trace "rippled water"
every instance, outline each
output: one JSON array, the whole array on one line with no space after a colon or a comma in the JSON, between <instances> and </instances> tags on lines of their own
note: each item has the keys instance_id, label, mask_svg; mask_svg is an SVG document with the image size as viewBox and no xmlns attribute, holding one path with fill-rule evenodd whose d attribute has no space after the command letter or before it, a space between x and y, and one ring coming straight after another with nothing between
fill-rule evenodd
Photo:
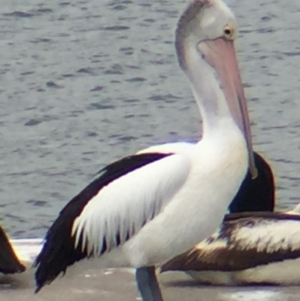
<instances>
[{"instance_id":1,"label":"rippled water","mask_svg":"<svg viewBox=\"0 0 300 301\"><path fill-rule=\"evenodd\" d=\"M107 163L152 144L170 141L198 139L200 131L199 114L187 82L176 61L173 44L173 34L177 19L187 2L180 0L132 0L46 1L36 0L10 1L0 0L1 7L0 22L0 186L2 223L15 237L28 237L43 236L49 224L56 216L65 203L85 186L96 172ZM240 28L237 48L251 114L256 149L268 158L276 172L278 206L284 209L300 201L299 189L300 179L300 100L298 96L300 71L300 2L281 0L230 0L229 3L238 17Z\"/></svg>"}]
</instances>

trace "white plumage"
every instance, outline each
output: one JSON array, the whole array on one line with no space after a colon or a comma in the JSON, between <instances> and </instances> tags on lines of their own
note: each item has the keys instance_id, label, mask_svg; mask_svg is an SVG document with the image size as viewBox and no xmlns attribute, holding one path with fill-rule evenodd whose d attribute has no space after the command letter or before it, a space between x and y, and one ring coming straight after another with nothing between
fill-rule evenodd
<instances>
[{"instance_id":1,"label":"white plumage","mask_svg":"<svg viewBox=\"0 0 300 301\"><path fill-rule=\"evenodd\" d=\"M264 252L269 253L273 253L277 252L281 250L286 250L293 251L299 249L300 251L300 236L299 219L292 220L288 219L280 220L276 221L272 216L268 218L267 216L264 218L257 218L256 219L254 215L251 219L251 216L248 220L253 223L253 226L251 227L244 226L240 228L236 228L232 234L236 243L235 246L239 249L244 249L245 251L251 249L256 249L257 253Z\"/></svg>"},{"instance_id":2,"label":"white plumage","mask_svg":"<svg viewBox=\"0 0 300 301\"><path fill-rule=\"evenodd\" d=\"M191 168L191 162L186 156L177 154L170 156L145 166L115 180L103 188L99 192L86 206L74 222L72 230L72 235L76 235L75 247L77 245L81 234L83 237L82 249L87 245L89 254L97 256L101 254L103 236L107 238L107 249L110 250L116 246L116 233L120 234L120 241L122 245L126 241L126 237L132 237L139 232L142 227L160 213L163 208L167 205L182 186L187 178Z\"/></svg>"},{"instance_id":3,"label":"white plumage","mask_svg":"<svg viewBox=\"0 0 300 301\"><path fill-rule=\"evenodd\" d=\"M246 152L239 151L240 147L246 149L244 142L238 138L242 135L236 130L236 139L232 130L232 145L226 145L226 140L222 137L227 134L221 132L219 138L215 137L201 140L197 145L187 146L176 154L172 155L133 171L115 180L100 190L98 194L88 202L80 215L75 219L72 229L72 235L76 237L75 242L76 248L82 235L83 241L80 247L88 249L88 255L100 256L104 236L106 239L106 251L110 250L117 246L116 235L120 238L120 243L124 258L121 266L130 266L137 267L162 263L169 258L185 250L190 245L198 241L200 235L204 238L216 229L220 223L229 203L227 199L232 200L238 189L236 183L238 179L242 180L247 168L246 161ZM186 219L190 221L186 228L191 229L188 235L184 234L188 231L177 221ZM219 189L209 189L212 178ZM220 168L220 162L224 162L229 167ZM161 236L153 236L152 233L157 233L163 229ZM236 162L240 162L236 169L232 167ZM120 266L120 257L115 265ZM231 151L234 144L236 152ZM201 202L202 206L198 207L197 202ZM229 180L224 182L224 176ZM176 243L172 240L176 236ZM122 255L118 252L118 257ZM205 222L208 218L209 222Z\"/></svg>"}]
</instances>

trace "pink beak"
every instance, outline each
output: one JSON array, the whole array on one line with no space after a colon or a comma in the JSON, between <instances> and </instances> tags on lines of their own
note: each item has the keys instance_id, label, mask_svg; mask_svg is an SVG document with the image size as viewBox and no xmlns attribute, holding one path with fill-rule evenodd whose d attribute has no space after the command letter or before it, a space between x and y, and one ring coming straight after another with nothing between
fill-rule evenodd
<instances>
[{"instance_id":1,"label":"pink beak","mask_svg":"<svg viewBox=\"0 0 300 301\"><path fill-rule=\"evenodd\" d=\"M257 177L257 170L255 165L252 147L252 141L249 118L247 106L247 102L245 97L237 61L233 41L222 37L214 40L207 40L202 42L198 45L201 52L205 57L206 62L210 64L213 69L217 72L219 80L233 118L240 129L244 133L249 153L249 168L253 179Z\"/></svg>"}]
</instances>

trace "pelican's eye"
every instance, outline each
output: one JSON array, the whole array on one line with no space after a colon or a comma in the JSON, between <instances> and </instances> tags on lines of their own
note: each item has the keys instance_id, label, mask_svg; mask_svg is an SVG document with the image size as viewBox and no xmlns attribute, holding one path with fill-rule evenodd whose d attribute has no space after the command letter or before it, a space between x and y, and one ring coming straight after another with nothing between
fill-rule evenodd
<instances>
[{"instance_id":1,"label":"pelican's eye","mask_svg":"<svg viewBox=\"0 0 300 301\"><path fill-rule=\"evenodd\" d=\"M224 27L223 34L224 32L224 37L228 39L233 39L234 37L234 30L231 26L227 25Z\"/></svg>"}]
</instances>

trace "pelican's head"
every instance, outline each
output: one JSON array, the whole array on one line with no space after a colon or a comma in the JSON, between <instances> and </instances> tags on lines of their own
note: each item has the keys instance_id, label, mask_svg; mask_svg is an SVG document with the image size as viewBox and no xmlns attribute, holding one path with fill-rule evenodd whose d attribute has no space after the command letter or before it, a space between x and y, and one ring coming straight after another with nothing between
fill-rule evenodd
<instances>
[{"instance_id":1,"label":"pelican's head","mask_svg":"<svg viewBox=\"0 0 300 301\"><path fill-rule=\"evenodd\" d=\"M236 35L236 21L234 15L226 5L219 0L194 0L187 8L181 16L178 22L176 33L176 48L180 64L180 65L184 70L186 68L185 61L188 59L179 51L183 44L189 44L190 47L199 45L202 42L219 38L223 38L231 41L235 39ZM200 46L198 51L202 52ZM204 58L207 53L203 53Z\"/></svg>"},{"instance_id":2,"label":"pelican's head","mask_svg":"<svg viewBox=\"0 0 300 301\"><path fill-rule=\"evenodd\" d=\"M179 63L181 68L188 74L195 66L195 61L202 62L196 66L202 66L205 70L211 71L223 92L225 98L232 116L236 123L244 134L247 144L249 152L249 161L252 177L256 177L257 173L254 162L252 147L251 135L247 105L242 84L239 70L234 47L234 43L237 33L237 27L235 17L229 8L220 0L194 0L188 7L179 19L176 31L176 37L175 44ZM194 81L201 82L201 78L194 78ZM205 76L205 72L201 72Z\"/></svg>"}]
</instances>

